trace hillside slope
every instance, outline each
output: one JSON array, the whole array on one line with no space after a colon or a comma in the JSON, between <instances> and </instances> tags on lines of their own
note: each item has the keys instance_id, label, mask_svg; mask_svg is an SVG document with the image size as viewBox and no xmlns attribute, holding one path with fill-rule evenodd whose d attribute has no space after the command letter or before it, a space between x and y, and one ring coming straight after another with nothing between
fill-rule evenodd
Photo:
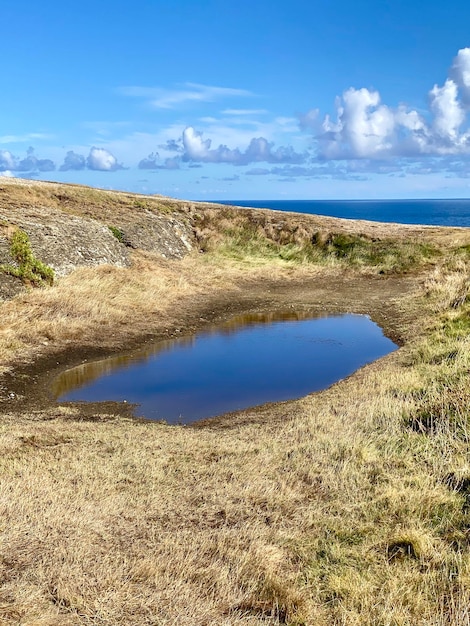
<instances>
[{"instance_id":1,"label":"hillside slope","mask_svg":"<svg viewBox=\"0 0 470 626\"><path fill-rule=\"evenodd\" d=\"M11 244L16 232L28 235L34 257L56 269L52 286L34 287L27 278L0 271L0 428L0 625L200 625L431 626L464 626L470 624L470 422L468 373L470 369L470 232L466 230L383 224L210 205L46 183L0 180L0 264L17 267ZM130 408L114 402L91 404L55 403L50 393L51 379L65 367L173 337L191 336L237 313L289 311L313 314L351 312L368 314L402 347L326 390L295 401L268 404L183 428L130 418Z\"/></svg>"}]
</instances>

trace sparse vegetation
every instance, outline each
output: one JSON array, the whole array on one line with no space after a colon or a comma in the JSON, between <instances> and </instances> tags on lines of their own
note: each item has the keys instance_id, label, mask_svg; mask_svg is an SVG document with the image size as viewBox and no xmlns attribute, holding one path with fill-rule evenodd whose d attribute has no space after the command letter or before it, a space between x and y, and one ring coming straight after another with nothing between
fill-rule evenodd
<instances>
[{"instance_id":1,"label":"sparse vegetation","mask_svg":"<svg viewBox=\"0 0 470 626\"><path fill-rule=\"evenodd\" d=\"M251 264L255 262L259 263L286 262L298 265L306 263L361 269L381 274L395 274L418 270L427 265L435 263L440 255L440 249L431 241L415 241L405 238L375 237L362 233L322 230L310 230L305 227L290 229L287 221L278 225L272 225L242 213L229 220L226 216L216 231L216 223L206 225L204 216L199 217L203 225L199 229L200 246L203 251Z\"/></svg>"},{"instance_id":2,"label":"sparse vegetation","mask_svg":"<svg viewBox=\"0 0 470 626\"><path fill-rule=\"evenodd\" d=\"M9 398L13 381L21 387L19 375L0 381L0 624L136 624L335 626L465 626L470 624L470 387L470 303L468 295L470 234L466 231L418 230L317 220L285 216L275 220L256 213L199 208L195 226L204 255L195 253L173 263L133 250L133 267L120 269L108 266L82 269L56 281L51 290L32 290L1 304L0 356L4 365L14 368L18 358L71 354L72 347L118 347L147 334L163 337L178 329L186 332L228 310L290 306L323 312L345 310L370 313L402 342L402 348L324 391L293 402L264 406L200 427L172 427L119 417L117 407L54 406L45 401L28 379L23 382L29 394L24 405Z\"/></svg>"},{"instance_id":3,"label":"sparse vegetation","mask_svg":"<svg viewBox=\"0 0 470 626\"><path fill-rule=\"evenodd\" d=\"M45 285L52 285L54 280L54 272L52 268L34 257L28 235L20 229L16 229L11 238L10 252L17 265L0 265L0 270L6 273L19 278L27 285L38 287Z\"/></svg>"},{"instance_id":4,"label":"sparse vegetation","mask_svg":"<svg viewBox=\"0 0 470 626\"><path fill-rule=\"evenodd\" d=\"M125 237L124 233L120 228L113 226L108 226L109 229L117 240L121 243L124 243L125 239Z\"/></svg>"},{"instance_id":5,"label":"sparse vegetation","mask_svg":"<svg viewBox=\"0 0 470 626\"><path fill-rule=\"evenodd\" d=\"M341 261L349 266L358 267L364 266L377 268L380 273L399 273L417 269L439 256L439 250L429 242L396 241L389 239L374 239L361 234L357 235L343 233L323 234L318 232L313 235L311 242L313 248L320 250L324 262L332 257Z\"/></svg>"}]
</instances>

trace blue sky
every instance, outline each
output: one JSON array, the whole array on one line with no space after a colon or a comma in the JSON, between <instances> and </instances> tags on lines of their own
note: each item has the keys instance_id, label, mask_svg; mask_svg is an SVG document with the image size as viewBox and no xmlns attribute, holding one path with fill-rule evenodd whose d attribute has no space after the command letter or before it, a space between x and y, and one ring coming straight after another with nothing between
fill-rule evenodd
<instances>
[{"instance_id":1,"label":"blue sky","mask_svg":"<svg viewBox=\"0 0 470 626\"><path fill-rule=\"evenodd\" d=\"M14 176L88 184L101 187L195 199L325 199L469 197L470 191L470 5L467 1L403 0L159 0L59 2L55 0L2 0L0 8L2 69L0 75L0 176Z\"/></svg>"}]
</instances>

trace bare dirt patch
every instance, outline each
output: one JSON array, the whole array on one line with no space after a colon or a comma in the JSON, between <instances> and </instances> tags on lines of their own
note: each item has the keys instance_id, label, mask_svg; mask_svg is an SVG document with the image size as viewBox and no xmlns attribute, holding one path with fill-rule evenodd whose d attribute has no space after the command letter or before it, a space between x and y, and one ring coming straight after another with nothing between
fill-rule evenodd
<instances>
[{"instance_id":1,"label":"bare dirt patch","mask_svg":"<svg viewBox=\"0 0 470 626\"><path fill-rule=\"evenodd\" d=\"M271 312L289 309L316 314L356 313L368 315L383 328L385 333L399 344L404 340L403 334L409 315L400 303L400 298L415 287L415 280L408 277L359 277L351 275L339 276L306 276L301 280L273 278L256 276L250 280L240 278L231 289L199 292L181 296L170 318L166 315L152 318L134 313L131 329L126 323L112 328L112 332L97 344L94 329L90 327L91 337L87 337L87 331L75 341L68 341L63 348L60 342L37 346L31 353L26 363L15 366L13 371L4 375L0 390L0 402L19 409L46 408L52 406L49 389L51 381L60 371L87 361L140 347L173 337L184 337L229 320L239 314L253 312ZM117 403L113 405L113 413L129 415L129 407Z\"/></svg>"}]
</instances>

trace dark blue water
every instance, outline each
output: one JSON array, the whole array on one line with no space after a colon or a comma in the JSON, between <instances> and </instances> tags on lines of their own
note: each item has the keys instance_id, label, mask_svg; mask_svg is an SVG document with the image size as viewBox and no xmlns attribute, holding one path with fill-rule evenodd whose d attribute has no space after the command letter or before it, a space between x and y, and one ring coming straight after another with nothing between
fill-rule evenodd
<instances>
[{"instance_id":1,"label":"dark blue water","mask_svg":"<svg viewBox=\"0 0 470 626\"><path fill-rule=\"evenodd\" d=\"M269 402L296 398L327 387L352 373L360 367L396 349L396 345L382 334L382 330L366 316L348 315L310 319L295 319L298 315L291 313L268 317L269 324L262 316L250 316L236 319L214 331L200 334L192 338L161 343L153 348L153 353L146 352L85 364L63 373L55 382L53 392L58 401L125 401L139 404L136 415L174 423L189 423L196 420Z\"/></svg>"},{"instance_id":2,"label":"dark blue water","mask_svg":"<svg viewBox=\"0 0 470 626\"><path fill-rule=\"evenodd\" d=\"M222 201L218 203L247 207L271 209L352 219L360 219L384 222L391 222L407 224L417 224L470 227L470 199L447 199L443 200L374 200L338 201L305 200Z\"/></svg>"}]
</instances>

